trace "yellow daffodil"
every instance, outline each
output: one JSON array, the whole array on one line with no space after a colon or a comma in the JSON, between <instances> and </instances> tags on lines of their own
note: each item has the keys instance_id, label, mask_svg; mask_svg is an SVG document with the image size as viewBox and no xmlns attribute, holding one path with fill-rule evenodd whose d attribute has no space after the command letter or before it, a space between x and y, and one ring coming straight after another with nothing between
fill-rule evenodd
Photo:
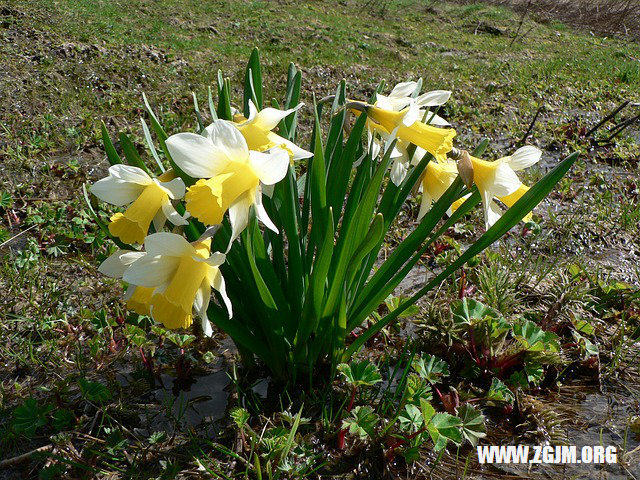
<instances>
[{"instance_id":1,"label":"yellow daffodil","mask_svg":"<svg viewBox=\"0 0 640 480\"><path fill-rule=\"evenodd\" d=\"M167 172L158 178L153 178L140 168L126 165L120 164L109 167L109 176L98 181L90 189L92 193L105 202L118 206L130 205L124 213L119 212L110 217L109 232L126 243L143 243L152 221L156 230L161 230L168 218L174 225L185 225L189 222L176 211L171 202L183 197L185 193L185 186L182 180L175 177L172 171Z\"/></svg>"},{"instance_id":2,"label":"yellow daffodil","mask_svg":"<svg viewBox=\"0 0 640 480\"><path fill-rule=\"evenodd\" d=\"M396 112L406 111L403 118L404 124L408 126L415 120L426 120L429 125L450 126L446 121L433 112L429 112L428 108L442 105L450 98L451 92L443 90L430 91L415 98L422 84L411 81L397 84L388 95L377 94L374 106L380 109ZM405 139L395 131L390 132L370 117L367 120L368 142L372 156L377 156L381 148L376 136L380 135L389 144L397 135L398 139L395 148L391 155L394 160L390 174L391 181L397 186L404 180L409 166L413 159L419 161L427 151L418 147L412 158L409 158L408 149L411 142ZM446 155L437 155L437 160L442 161L446 160Z\"/></svg>"},{"instance_id":3,"label":"yellow daffodil","mask_svg":"<svg viewBox=\"0 0 640 480\"><path fill-rule=\"evenodd\" d=\"M267 153L250 151L244 137L231 121L218 120L205 129L202 135L190 133L179 133L168 138L166 144L175 163L190 176L201 179L189 188L185 197L187 210L195 217L207 225L220 224L227 209L232 229L231 242L241 233L248 223L249 210L253 204L257 216L267 228L279 232L269 218L262 204L262 185L273 185L284 178L289 167L289 156L283 149L274 149Z\"/></svg>"},{"instance_id":4,"label":"yellow daffodil","mask_svg":"<svg viewBox=\"0 0 640 480\"><path fill-rule=\"evenodd\" d=\"M399 112L383 109L375 106L367 105L365 107L368 117L375 123L378 130L384 133L390 134L394 133L399 139L404 140L422 148L433 155L439 161L446 162L446 155L453 147L453 139L456 134L455 129L445 129L428 125L418 120L419 110L412 107L408 107Z\"/></svg>"},{"instance_id":5,"label":"yellow daffodil","mask_svg":"<svg viewBox=\"0 0 640 480\"><path fill-rule=\"evenodd\" d=\"M481 195L485 216L485 226L488 230L501 216L501 211L492 199L496 197L506 205L510 207L525 193L528 188L522 185L515 172L528 167L538 162L541 156L541 151L531 146L526 146L517 150L513 155L501 158L492 162L485 161L471 156L473 168L473 179Z\"/></svg>"},{"instance_id":6,"label":"yellow daffodil","mask_svg":"<svg viewBox=\"0 0 640 480\"><path fill-rule=\"evenodd\" d=\"M458 174L456 163L452 161L448 161L445 163L439 163L431 160L426 167L421 180L422 197L420 209L418 216L418 220L422 219L427 212L431 209L431 205L433 201L437 201L446 191L456 178Z\"/></svg>"},{"instance_id":7,"label":"yellow daffodil","mask_svg":"<svg viewBox=\"0 0 640 480\"><path fill-rule=\"evenodd\" d=\"M126 304L130 307L138 307L149 312L153 319L170 329L185 328L191 325L193 308L200 317L205 334L209 336L213 332L206 313L210 300L212 287L219 292L231 318L232 307L226 293L224 280L218 268L225 260L225 255L218 252L210 253L211 238L191 244L180 235L164 232L148 235L144 242L146 252L117 252L106 260L100 267L101 272L113 277L121 277L135 289Z\"/></svg>"},{"instance_id":8,"label":"yellow daffodil","mask_svg":"<svg viewBox=\"0 0 640 480\"><path fill-rule=\"evenodd\" d=\"M299 147L292 142L276 134L272 130L277 127L281 120L294 113L304 105L302 102L292 109L285 110L281 110L269 107L259 111L250 99L249 104L250 114L248 120L241 114L234 115L234 122L244 137L250 150L254 150L259 152L263 152L272 148L280 148L288 153L291 161L312 157L313 153L307 151Z\"/></svg>"}]
</instances>

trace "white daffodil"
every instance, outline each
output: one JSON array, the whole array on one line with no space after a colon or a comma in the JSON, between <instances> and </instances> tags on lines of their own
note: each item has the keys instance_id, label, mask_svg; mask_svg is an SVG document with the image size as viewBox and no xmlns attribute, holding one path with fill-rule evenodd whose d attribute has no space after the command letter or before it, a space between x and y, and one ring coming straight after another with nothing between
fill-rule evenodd
<instances>
[{"instance_id":1,"label":"white daffodil","mask_svg":"<svg viewBox=\"0 0 640 480\"><path fill-rule=\"evenodd\" d=\"M501 211L493 200L495 196L510 208L528 189L518 178L515 172L528 167L538 162L541 156L541 151L533 146L526 146L519 149L512 155L490 162L471 157L473 168L473 179L481 195L485 216L485 228L489 228L501 217Z\"/></svg>"},{"instance_id":2,"label":"white daffodil","mask_svg":"<svg viewBox=\"0 0 640 480\"><path fill-rule=\"evenodd\" d=\"M175 163L190 176L201 179L189 188L185 197L187 210L195 217L207 225L219 225L228 209L232 232L231 243L247 226L250 207L254 205L257 216L268 229L278 232L277 228L269 218L262 204L262 192L261 185L273 185L284 178L289 167L289 156L283 149L273 149L267 153L250 151L245 138L231 121L217 120L205 129L202 135L190 133L179 133L168 138L166 144Z\"/></svg>"},{"instance_id":3,"label":"white daffodil","mask_svg":"<svg viewBox=\"0 0 640 480\"><path fill-rule=\"evenodd\" d=\"M225 304L230 318L232 317L232 307L226 292L224 280L218 268L225 260L225 254L217 252L210 253L211 238L191 244L180 235L164 232L148 235L144 242L145 252L135 252L139 256L129 263L133 255L129 253L116 253L100 266L103 272L112 276L122 275L123 280L149 294L147 306L153 319L170 329L185 328L191 325L193 308L201 318L203 331L207 336L211 336L212 330L207 314L212 288L219 292Z\"/></svg>"},{"instance_id":4,"label":"white daffodil","mask_svg":"<svg viewBox=\"0 0 640 480\"><path fill-rule=\"evenodd\" d=\"M240 131L244 137L250 150L261 152L274 148L280 148L288 153L291 161L312 157L314 154L299 147L292 142L276 134L272 130L277 127L281 120L294 113L304 105L302 102L292 109L285 110L281 110L269 107L259 111L251 100L249 100L249 106L250 112L248 120L241 114L234 115L234 121L236 126Z\"/></svg>"},{"instance_id":5,"label":"white daffodil","mask_svg":"<svg viewBox=\"0 0 640 480\"><path fill-rule=\"evenodd\" d=\"M109 176L98 181L90 189L95 196L108 203L118 206L131 204L125 212L113 214L108 228L111 234L119 238L126 243L143 243L152 221L156 230L161 230L168 218L174 225L185 225L189 222L176 211L171 202L183 197L185 193L185 186L181 178L176 178L172 171L165 172L162 176L155 178L150 177L145 171L137 167L119 164L109 167Z\"/></svg>"}]
</instances>

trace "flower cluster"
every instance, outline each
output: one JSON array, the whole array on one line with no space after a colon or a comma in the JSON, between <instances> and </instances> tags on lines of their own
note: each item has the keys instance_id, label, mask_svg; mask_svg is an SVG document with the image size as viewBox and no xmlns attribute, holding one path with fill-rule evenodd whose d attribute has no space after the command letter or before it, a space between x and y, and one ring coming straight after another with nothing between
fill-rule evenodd
<instances>
[{"instance_id":1,"label":"flower cluster","mask_svg":"<svg viewBox=\"0 0 640 480\"><path fill-rule=\"evenodd\" d=\"M207 314L212 289L218 292L231 319L232 309L220 269L232 244L248 225L252 210L266 228L278 234L278 229L263 206L263 194L270 195L274 185L282 180L296 160L312 157L312 154L274 132L281 121L301 108L302 103L292 109L258 108L249 100L248 118L236 112L230 120L216 120L200 133L179 133L165 139L166 150L183 179L170 170L155 178L139 167L120 164L111 166L107 177L96 182L90 191L103 201L126 209L113 215L107 231L128 245L142 245L144 249L118 250L100 266L100 273L128 282L125 300L129 309L152 318L168 328L184 328L191 324L194 310L201 319L205 334L210 335L212 331ZM375 159L394 142L390 180L397 186L404 181L409 170L428 154L432 155L419 181L421 196L420 219L424 216L462 172L452 153L461 153L452 146L456 132L447 121L437 115L437 109L449 99L451 92L439 90L419 95L420 83L406 82L395 86L388 96L378 95L374 104L350 100L345 107L357 115L365 113L368 136L367 152ZM502 211L495 199L507 207L512 206L528 189L514 173L535 163L540 159L540 151L532 147L523 147L510 156L494 161L485 161L462 152L469 161L467 175L481 194L487 228L497 221ZM227 253L211 252L210 231L190 244L181 234L181 229L195 219L206 226L221 225L227 215L231 230ZM464 200L464 196L451 206L454 211ZM173 226L172 233L164 231L167 222Z\"/></svg>"}]
</instances>

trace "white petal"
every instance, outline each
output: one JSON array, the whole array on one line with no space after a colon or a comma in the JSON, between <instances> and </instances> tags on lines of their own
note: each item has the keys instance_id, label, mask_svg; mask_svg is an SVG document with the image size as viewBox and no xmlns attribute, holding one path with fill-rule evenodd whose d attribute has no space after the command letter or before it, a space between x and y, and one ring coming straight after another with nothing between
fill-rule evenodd
<instances>
[{"instance_id":1,"label":"white petal","mask_svg":"<svg viewBox=\"0 0 640 480\"><path fill-rule=\"evenodd\" d=\"M421 147L416 147L413 158L411 160L411 165L415 166L419 164L419 163L422 159L427 153L427 151Z\"/></svg>"},{"instance_id":2,"label":"white petal","mask_svg":"<svg viewBox=\"0 0 640 480\"><path fill-rule=\"evenodd\" d=\"M280 110L269 107L258 112L253 123L259 128L268 131L272 130L279 124L281 120L300 109L305 104L299 103L296 107L286 110Z\"/></svg>"},{"instance_id":3,"label":"white petal","mask_svg":"<svg viewBox=\"0 0 640 480\"><path fill-rule=\"evenodd\" d=\"M208 127L210 139L216 149L225 155L231 161L246 162L249 150L245 138L233 122L222 120L217 120Z\"/></svg>"},{"instance_id":4,"label":"white petal","mask_svg":"<svg viewBox=\"0 0 640 480\"><path fill-rule=\"evenodd\" d=\"M402 119L402 123L406 126L410 126L417 121L421 120L420 115L420 110L418 104L412 103L407 109L405 114Z\"/></svg>"},{"instance_id":5,"label":"white petal","mask_svg":"<svg viewBox=\"0 0 640 480\"><path fill-rule=\"evenodd\" d=\"M248 152L251 166L262 183L266 185L272 185L278 182L284 178L288 170L290 162L288 153L281 149L274 149L269 153L265 153L253 151Z\"/></svg>"},{"instance_id":6,"label":"white petal","mask_svg":"<svg viewBox=\"0 0 640 480\"><path fill-rule=\"evenodd\" d=\"M431 208L432 201L432 197L425 191L423 191L422 196L420 208L417 219L421 220Z\"/></svg>"},{"instance_id":7,"label":"white petal","mask_svg":"<svg viewBox=\"0 0 640 480\"><path fill-rule=\"evenodd\" d=\"M206 279L197 290L194 300L194 308L201 319L204 334L209 337L212 336L213 331L207 315L207 311L210 301L211 287Z\"/></svg>"},{"instance_id":8,"label":"white petal","mask_svg":"<svg viewBox=\"0 0 640 480\"><path fill-rule=\"evenodd\" d=\"M400 186L406 176L407 170L407 165L402 158L399 158L394 161L390 173L390 179L396 186Z\"/></svg>"},{"instance_id":9,"label":"white petal","mask_svg":"<svg viewBox=\"0 0 640 480\"><path fill-rule=\"evenodd\" d=\"M531 166L538 162L541 158L542 152L534 146L525 146L520 148L509 157L506 157L505 160L514 171L518 171Z\"/></svg>"},{"instance_id":10,"label":"white petal","mask_svg":"<svg viewBox=\"0 0 640 480\"><path fill-rule=\"evenodd\" d=\"M126 205L135 201L145 188L145 186L140 184L127 182L112 176L109 176L98 181L90 187L91 193L102 200L113 205L120 206Z\"/></svg>"},{"instance_id":11,"label":"white petal","mask_svg":"<svg viewBox=\"0 0 640 480\"><path fill-rule=\"evenodd\" d=\"M152 221L154 228L156 232L161 232L163 229L166 223L167 218L163 211L162 207L161 209L158 210Z\"/></svg>"},{"instance_id":12,"label":"white petal","mask_svg":"<svg viewBox=\"0 0 640 480\"><path fill-rule=\"evenodd\" d=\"M418 83L414 81L407 82L403 82L399 83L394 87L389 95L391 97L408 97L412 95L415 91L418 86Z\"/></svg>"},{"instance_id":13,"label":"white petal","mask_svg":"<svg viewBox=\"0 0 640 480\"><path fill-rule=\"evenodd\" d=\"M381 94L377 94L376 97L375 106L381 109L388 110L394 110L394 102L387 96Z\"/></svg>"},{"instance_id":14,"label":"white petal","mask_svg":"<svg viewBox=\"0 0 640 480\"><path fill-rule=\"evenodd\" d=\"M488 191L481 191L482 202L483 206L485 221L485 227L486 229L490 228L489 220L491 215L490 210L493 197L492 193Z\"/></svg>"},{"instance_id":15,"label":"white petal","mask_svg":"<svg viewBox=\"0 0 640 480\"><path fill-rule=\"evenodd\" d=\"M249 117L247 122L245 123L252 123L255 119L258 113L258 110L256 106L250 98L249 100Z\"/></svg>"},{"instance_id":16,"label":"white petal","mask_svg":"<svg viewBox=\"0 0 640 480\"><path fill-rule=\"evenodd\" d=\"M279 233L278 228L273 223L269 217L261 202L255 204L257 218L268 228L274 232Z\"/></svg>"},{"instance_id":17,"label":"white petal","mask_svg":"<svg viewBox=\"0 0 640 480\"><path fill-rule=\"evenodd\" d=\"M434 90L421 95L416 98L417 104L423 107L434 106L439 106L447 102L451 95L452 91L442 90Z\"/></svg>"},{"instance_id":18,"label":"white petal","mask_svg":"<svg viewBox=\"0 0 640 480\"><path fill-rule=\"evenodd\" d=\"M121 278L128 267L137 260L146 255L145 252L132 251L128 250L118 250L101 263L98 269L99 272L113 278Z\"/></svg>"},{"instance_id":19,"label":"white petal","mask_svg":"<svg viewBox=\"0 0 640 480\"><path fill-rule=\"evenodd\" d=\"M282 144L289 150L293 153L293 160L297 160L312 157L313 153L305 150L301 148L292 142L272 132L271 132L266 136L279 148Z\"/></svg>"},{"instance_id":20,"label":"white petal","mask_svg":"<svg viewBox=\"0 0 640 480\"><path fill-rule=\"evenodd\" d=\"M176 164L189 175L195 178L210 178L218 174L227 164L229 160L224 151L215 148L211 140L200 135L192 133L180 133L171 136L165 141L170 154Z\"/></svg>"},{"instance_id":21,"label":"white petal","mask_svg":"<svg viewBox=\"0 0 640 480\"><path fill-rule=\"evenodd\" d=\"M150 287L155 287L166 283L170 281L173 274L178 267L180 260L179 258L160 255L147 255L133 263L124 273L123 278L126 282L141 286Z\"/></svg>"},{"instance_id":22,"label":"white petal","mask_svg":"<svg viewBox=\"0 0 640 480\"><path fill-rule=\"evenodd\" d=\"M268 198L272 198L274 190L275 185L262 185L262 192L264 196L265 194Z\"/></svg>"},{"instance_id":23,"label":"white petal","mask_svg":"<svg viewBox=\"0 0 640 480\"><path fill-rule=\"evenodd\" d=\"M247 226L249 210L252 203L251 201L247 200L247 196L243 195L232 204L229 208L229 218L232 228L232 233L228 248L230 248L233 242Z\"/></svg>"},{"instance_id":24,"label":"white petal","mask_svg":"<svg viewBox=\"0 0 640 480\"><path fill-rule=\"evenodd\" d=\"M224 263L226 259L226 255L224 253L218 252L213 252L209 257L203 261L212 267L216 267Z\"/></svg>"},{"instance_id":25,"label":"white petal","mask_svg":"<svg viewBox=\"0 0 640 480\"><path fill-rule=\"evenodd\" d=\"M229 318L232 318L233 314L233 311L231 302L227 295L226 290L225 282L223 277L219 270L218 270L215 276L213 277L211 286L217 291L219 292L227 309Z\"/></svg>"},{"instance_id":26,"label":"white petal","mask_svg":"<svg viewBox=\"0 0 640 480\"><path fill-rule=\"evenodd\" d=\"M164 188L169 191L169 197L175 200L183 198L185 194L185 184L181 178L176 178L168 182L158 182L160 186Z\"/></svg>"},{"instance_id":27,"label":"white petal","mask_svg":"<svg viewBox=\"0 0 640 480\"><path fill-rule=\"evenodd\" d=\"M521 182L513 170L507 162L501 162L501 164L496 168L494 182L489 188L494 195L500 197L509 195L517 190L520 186Z\"/></svg>"},{"instance_id":28,"label":"white petal","mask_svg":"<svg viewBox=\"0 0 640 480\"><path fill-rule=\"evenodd\" d=\"M174 225L179 226L183 226L188 224L188 222L183 216L179 214L173 206L171 202L167 198L167 201L162 204L161 209L163 213L170 222Z\"/></svg>"},{"instance_id":29,"label":"white petal","mask_svg":"<svg viewBox=\"0 0 640 480\"><path fill-rule=\"evenodd\" d=\"M147 236L145 239L145 249L149 255L159 255L175 257L180 257L195 254L195 249L183 236L172 233L166 232L160 232Z\"/></svg>"},{"instance_id":30,"label":"white petal","mask_svg":"<svg viewBox=\"0 0 640 480\"><path fill-rule=\"evenodd\" d=\"M372 158L376 158L379 154L381 149L381 147L378 141L372 136L371 137L369 143L369 147L371 154ZM362 154L366 156L366 152ZM361 158L358 163L361 162ZM358 166L354 164L354 167Z\"/></svg>"},{"instance_id":31,"label":"white petal","mask_svg":"<svg viewBox=\"0 0 640 480\"><path fill-rule=\"evenodd\" d=\"M442 127L450 127L451 125L448 121L436 114L435 115L432 113L428 113L426 119L429 125L437 126ZM421 118L425 115L423 114L422 113Z\"/></svg>"},{"instance_id":32,"label":"white petal","mask_svg":"<svg viewBox=\"0 0 640 480\"><path fill-rule=\"evenodd\" d=\"M497 204L492 200L489 205L489 209L486 213L485 218L485 226L487 229L494 225L498 221L502 215L502 211Z\"/></svg>"},{"instance_id":33,"label":"white petal","mask_svg":"<svg viewBox=\"0 0 640 480\"><path fill-rule=\"evenodd\" d=\"M143 170L141 168L133 166L121 164L110 166L109 171L109 175L127 182L134 183L141 185L149 185L152 181L151 177Z\"/></svg>"}]
</instances>

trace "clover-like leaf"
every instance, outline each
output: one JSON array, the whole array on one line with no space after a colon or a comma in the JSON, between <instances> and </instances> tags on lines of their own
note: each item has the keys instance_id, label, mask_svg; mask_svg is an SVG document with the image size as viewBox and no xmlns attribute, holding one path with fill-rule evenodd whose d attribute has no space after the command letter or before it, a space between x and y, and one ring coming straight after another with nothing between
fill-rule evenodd
<instances>
[{"instance_id":1,"label":"clover-like leaf","mask_svg":"<svg viewBox=\"0 0 640 480\"><path fill-rule=\"evenodd\" d=\"M396 297L391 295L385 299L385 304L390 312L391 312L398 308L406 298L400 297ZM419 311L418 305L411 305L396 318L403 318L415 316Z\"/></svg>"},{"instance_id":2,"label":"clover-like leaf","mask_svg":"<svg viewBox=\"0 0 640 480\"><path fill-rule=\"evenodd\" d=\"M354 387L365 386L371 386L383 380L378 370L377 366L366 360L359 362L352 362L349 364L341 363L337 368L340 373L343 374L347 382Z\"/></svg>"},{"instance_id":3,"label":"clover-like leaf","mask_svg":"<svg viewBox=\"0 0 640 480\"><path fill-rule=\"evenodd\" d=\"M459 410L458 415L462 422L461 432L463 437L470 442L473 447L477 446L479 439L486 437L486 428L484 415L478 410L470 405L466 404L461 406Z\"/></svg>"},{"instance_id":4,"label":"clover-like leaf","mask_svg":"<svg viewBox=\"0 0 640 480\"><path fill-rule=\"evenodd\" d=\"M70 427L74 425L76 421L76 417L72 411L65 409L57 409L52 415L52 424L55 429L60 432L65 430Z\"/></svg>"},{"instance_id":5,"label":"clover-like leaf","mask_svg":"<svg viewBox=\"0 0 640 480\"><path fill-rule=\"evenodd\" d=\"M373 409L368 406L357 406L352 411L350 416L343 420L343 428L348 429L349 433L357 435L361 439L374 436L375 428L379 420L378 415L374 413Z\"/></svg>"},{"instance_id":6,"label":"clover-like leaf","mask_svg":"<svg viewBox=\"0 0 640 480\"><path fill-rule=\"evenodd\" d=\"M529 352L559 352L560 348L557 335L552 332L542 330L539 326L529 320L514 324L513 329L514 336L519 343Z\"/></svg>"},{"instance_id":7,"label":"clover-like leaf","mask_svg":"<svg viewBox=\"0 0 640 480\"><path fill-rule=\"evenodd\" d=\"M422 427L423 423L423 416L421 412L420 408L415 405L411 404L407 404L404 410L398 418L400 429L404 431L416 432Z\"/></svg>"},{"instance_id":8,"label":"clover-like leaf","mask_svg":"<svg viewBox=\"0 0 640 480\"><path fill-rule=\"evenodd\" d=\"M89 381L85 378L79 378L78 383L83 397L90 401L101 403L108 402L111 398L111 393L105 386L98 382Z\"/></svg>"},{"instance_id":9,"label":"clover-like leaf","mask_svg":"<svg viewBox=\"0 0 640 480\"><path fill-rule=\"evenodd\" d=\"M49 404L46 404L42 406L33 398L27 398L23 404L15 409L13 413L14 418L12 424L13 429L18 433L21 433L28 437L32 437L35 433L37 429L46 425L47 421L46 415L53 409L53 405Z\"/></svg>"},{"instance_id":10,"label":"clover-like leaf","mask_svg":"<svg viewBox=\"0 0 640 480\"><path fill-rule=\"evenodd\" d=\"M449 367L447 363L440 359L432 355L427 355L424 357L415 359L412 365L413 368L420 377L432 384L436 383L443 377L449 376Z\"/></svg>"},{"instance_id":11,"label":"clover-like leaf","mask_svg":"<svg viewBox=\"0 0 640 480\"><path fill-rule=\"evenodd\" d=\"M486 317L499 318L501 317L500 313L494 309L485 305L478 301L468 298L464 298L461 300L453 302L452 307L452 311L453 319L456 324L472 324L474 320L480 320Z\"/></svg>"},{"instance_id":12,"label":"clover-like leaf","mask_svg":"<svg viewBox=\"0 0 640 480\"><path fill-rule=\"evenodd\" d=\"M245 409L240 407L236 407L231 410L229 415L239 429L243 429L247 423L250 417L249 412Z\"/></svg>"},{"instance_id":13,"label":"clover-like leaf","mask_svg":"<svg viewBox=\"0 0 640 480\"><path fill-rule=\"evenodd\" d=\"M462 435L461 431L462 421L461 419L447 413L436 413L431 419L427 426L427 430L434 444L434 451L440 451L445 447L448 441L450 441L457 445L460 445L462 441Z\"/></svg>"},{"instance_id":14,"label":"clover-like leaf","mask_svg":"<svg viewBox=\"0 0 640 480\"><path fill-rule=\"evenodd\" d=\"M502 403L511 404L515 401L515 397L513 393L503 382L496 378L493 378L493 380L489 390L487 393L486 398L489 402L496 403Z\"/></svg>"}]
</instances>

